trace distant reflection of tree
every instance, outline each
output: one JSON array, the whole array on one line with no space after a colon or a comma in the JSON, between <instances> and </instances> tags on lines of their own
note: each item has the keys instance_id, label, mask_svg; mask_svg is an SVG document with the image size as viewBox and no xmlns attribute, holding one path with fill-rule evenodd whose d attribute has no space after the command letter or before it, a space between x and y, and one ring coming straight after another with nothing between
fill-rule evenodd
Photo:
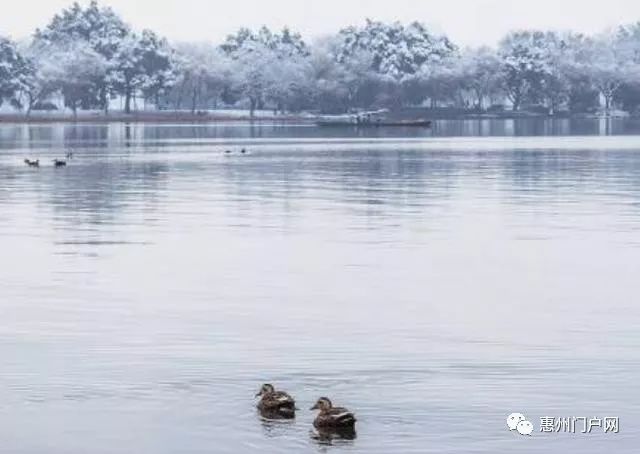
<instances>
[{"instance_id":1,"label":"distant reflection of tree","mask_svg":"<svg viewBox=\"0 0 640 454\"><path fill-rule=\"evenodd\" d=\"M248 209L254 202L262 205L272 203L282 205L284 211L294 216L298 208L306 207L310 199L322 205L329 204L337 210L349 210L367 218L378 219L393 218L399 215L421 217L450 196L451 189L456 186L456 161L445 153L386 149L367 148L309 151L301 145L300 149L289 149L285 151L264 151L245 157L231 157L223 160L223 176L227 182L222 189L238 200L237 210Z\"/></svg>"},{"instance_id":2,"label":"distant reflection of tree","mask_svg":"<svg viewBox=\"0 0 640 454\"><path fill-rule=\"evenodd\" d=\"M529 204L545 204L550 197L565 201L570 197L580 194L592 194L598 191L627 192L634 197L640 199L640 161L635 157L633 152L610 150L605 151L591 150L524 150L518 151L493 153L493 157L500 160L495 164L502 172L503 194L520 200L528 194L536 194L536 198L528 197Z\"/></svg>"},{"instance_id":3,"label":"distant reflection of tree","mask_svg":"<svg viewBox=\"0 0 640 454\"><path fill-rule=\"evenodd\" d=\"M56 170L59 175L50 175L51 197L50 202L54 209L66 212L74 217L79 216L81 222L100 223L104 220L112 220L120 211L130 206L138 205L145 209L151 208L157 201L157 187L167 180L168 167L165 163L123 161L114 163L104 162L81 164L77 159L65 169Z\"/></svg>"}]
</instances>

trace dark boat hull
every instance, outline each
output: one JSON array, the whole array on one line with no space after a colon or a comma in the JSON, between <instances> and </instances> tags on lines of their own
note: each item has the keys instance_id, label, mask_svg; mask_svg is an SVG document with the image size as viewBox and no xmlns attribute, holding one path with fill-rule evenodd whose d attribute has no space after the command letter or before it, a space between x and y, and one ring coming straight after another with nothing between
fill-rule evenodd
<instances>
[{"instance_id":1,"label":"dark boat hull","mask_svg":"<svg viewBox=\"0 0 640 454\"><path fill-rule=\"evenodd\" d=\"M342 121L332 121L328 120L326 121L317 121L316 124L323 127L346 127L365 128L388 127L431 127L432 123L430 120L400 121L378 121L354 123Z\"/></svg>"}]
</instances>

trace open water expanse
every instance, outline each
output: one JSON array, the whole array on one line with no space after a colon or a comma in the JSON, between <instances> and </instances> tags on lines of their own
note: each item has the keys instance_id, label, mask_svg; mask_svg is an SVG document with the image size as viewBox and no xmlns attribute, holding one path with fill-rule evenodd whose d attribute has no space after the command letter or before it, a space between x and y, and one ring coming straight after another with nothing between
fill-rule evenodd
<instances>
[{"instance_id":1,"label":"open water expanse","mask_svg":"<svg viewBox=\"0 0 640 454\"><path fill-rule=\"evenodd\" d=\"M387 453L637 453L640 442L640 139L640 123L632 121L562 120L436 122L434 129L323 129L302 125L16 125L0 124L0 454ZM314 413L307 410L323 394L357 413L356 439L318 440L311 431ZM264 381L293 393L301 410L293 422L264 422L256 413L254 395ZM540 417L619 417L619 434L597 427L585 435L581 418L574 433L541 433ZM536 429L529 438L507 430L506 417L512 412L524 413ZM74 153L66 167L55 168L50 160ZM24 158L40 158L40 169L25 166Z\"/></svg>"}]
</instances>

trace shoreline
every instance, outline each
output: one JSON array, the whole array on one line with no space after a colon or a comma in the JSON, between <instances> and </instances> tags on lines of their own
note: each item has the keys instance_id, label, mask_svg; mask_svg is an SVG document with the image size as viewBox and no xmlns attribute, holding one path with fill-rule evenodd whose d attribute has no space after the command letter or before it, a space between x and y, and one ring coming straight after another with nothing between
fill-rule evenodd
<instances>
[{"instance_id":1,"label":"shoreline","mask_svg":"<svg viewBox=\"0 0 640 454\"><path fill-rule=\"evenodd\" d=\"M164 111L156 112L141 112L126 114L120 112L107 114L101 113L81 113L76 116L72 114L45 114L39 113L28 116L23 114L7 113L0 113L0 124L41 124L62 123L70 124L77 123L169 123L224 124L237 122L261 124L270 123L304 124L313 125L321 116L314 116L307 114L275 115L261 115L252 117L248 114L234 115L229 115L209 113L200 113L194 114L182 112ZM638 116L629 116L613 115L609 116L592 114L559 115L553 116L522 112L523 113L479 114L475 113L451 115L439 115L427 116L431 121L448 120L519 120L523 119L564 120L601 120L638 119Z\"/></svg>"},{"instance_id":2,"label":"shoreline","mask_svg":"<svg viewBox=\"0 0 640 454\"><path fill-rule=\"evenodd\" d=\"M177 113L173 112L168 113L147 112L143 113L124 114L120 113L106 114L83 113L76 116L72 115L62 115L32 114L28 116L21 114L0 114L0 124L60 123L188 123L230 123L237 122L270 123L276 122L285 123L312 123L316 120L307 116L291 115L250 117L249 115L240 115L236 116L228 115Z\"/></svg>"}]
</instances>

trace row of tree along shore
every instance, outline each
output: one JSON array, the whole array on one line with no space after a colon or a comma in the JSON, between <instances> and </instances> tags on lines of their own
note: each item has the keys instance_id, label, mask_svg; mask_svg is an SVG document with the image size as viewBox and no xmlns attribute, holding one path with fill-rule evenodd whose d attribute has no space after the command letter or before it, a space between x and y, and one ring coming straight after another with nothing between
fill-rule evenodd
<instances>
[{"instance_id":1,"label":"row of tree along shore","mask_svg":"<svg viewBox=\"0 0 640 454\"><path fill-rule=\"evenodd\" d=\"M246 109L248 119L256 117L256 112L267 110L273 114L257 118L304 119L309 114L341 113L386 108L395 111L417 110L434 118L470 116L509 117L531 115L554 116L640 114L640 22L591 36L568 32L522 30L506 35L497 47L460 48L445 36L434 34L422 24L383 23L369 20L361 26L352 26L308 44L299 34L285 28L281 31L241 29L220 44L171 43L150 30L134 31L111 9L93 1L85 7L75 3L52 18L46 27L36 30L30 40L19 43L0 37L0 102L5 104L0 120L19 121L29 118L41 121L119 119L146 121L219 120L242 118L237 115L224 115L223 109Z\"/></svg>"}]
</instances>

